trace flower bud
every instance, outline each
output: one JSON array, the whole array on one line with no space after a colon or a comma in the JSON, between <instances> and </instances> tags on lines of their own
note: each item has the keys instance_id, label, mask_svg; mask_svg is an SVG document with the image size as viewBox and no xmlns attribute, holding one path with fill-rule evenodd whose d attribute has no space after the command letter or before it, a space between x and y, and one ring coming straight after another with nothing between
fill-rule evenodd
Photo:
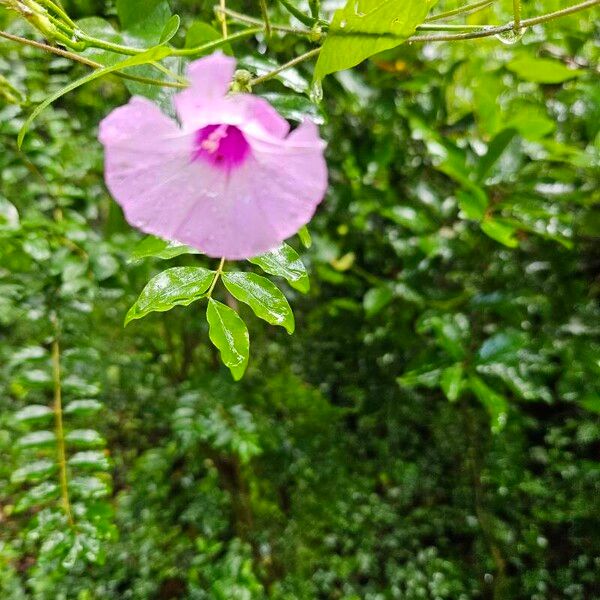
<instances>
[{"instance_id":1,"label":"flower bud","mask_svg":"<svg viewBox=\"0 0 600 600\"><path fill-rule=\"evenodd\" d=\"M243 69L239 69L234 72L233 82L231 86L231 90L235 92L240 92L251 93L251 87L250 83L252 79L252 74L248 71Z\"/></svg>"}]
</instances>

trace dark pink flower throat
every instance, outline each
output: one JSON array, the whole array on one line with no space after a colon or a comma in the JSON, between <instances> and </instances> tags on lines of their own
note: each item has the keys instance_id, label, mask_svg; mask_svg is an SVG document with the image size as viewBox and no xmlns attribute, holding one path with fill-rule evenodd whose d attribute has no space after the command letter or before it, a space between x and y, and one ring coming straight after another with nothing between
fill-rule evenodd
<instances>
[{"instance_id":1,"label":"dark pink flower throat","mask_svg":"<svg viewBox=\"0 0 600 600\"><path fill-rule=\"evenodd\" d=\"M246 159L250 151L250 147L243 134L237 126L224 124L210 124L196 131L195 143L192 155L192 160L203 160L217 167L227 170L240 166Z\"/></svg>"}]
</instances>

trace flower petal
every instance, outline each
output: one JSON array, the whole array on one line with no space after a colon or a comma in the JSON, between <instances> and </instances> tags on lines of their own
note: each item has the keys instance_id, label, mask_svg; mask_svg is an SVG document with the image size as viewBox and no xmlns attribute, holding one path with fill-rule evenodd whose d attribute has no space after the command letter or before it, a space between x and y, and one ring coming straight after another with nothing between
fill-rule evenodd
<instances>
[{"instance_id":1,"label":"flower petal","mask_svg":"<svg viewBox=\"0 0 600 600\"><path fill-rule=\"evenodd\" d=\"M247 134L252 150L252 157L240 168L224 175L224 179L215 199L209 203L200 200L189 215L186 226L178 232L178 240L198 248L212 256L223 256L229 259L242 259L256 256L274 248L310 221L327 188L327 167L323 156L324 142L319 138L317 127L307 120L284 140L254 138ZM208 219L212 225L208 233L201 224Z\"/></svg>"},{"instance_id":2,"label":"flower petal","mask_svg":"<svg viewBox=\"0 0 600 600\"><path fill-rule=\"evenodd\" d=\"M187 75L191 86L174 96L174 102L178 116L185 129L208 123L205 119L215 104L222 100L227 94L234 72L236 62L234 58L226 56L221 52L216 52L208 56L197 60L188 65Z\"/></svg>"}]
</instances>

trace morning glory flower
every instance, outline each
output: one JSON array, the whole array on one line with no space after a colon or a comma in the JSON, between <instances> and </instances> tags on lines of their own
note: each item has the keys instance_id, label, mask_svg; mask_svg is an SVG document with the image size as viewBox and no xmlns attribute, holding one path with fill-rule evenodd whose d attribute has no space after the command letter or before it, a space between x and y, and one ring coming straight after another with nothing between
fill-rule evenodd
<instances>
[{"instance_id":1,"label":"morning glory flower","mask_svg":"<svg viewBox=\"0 0 600 600\"><path fill-rule=\"evenodd\" d=\"M327 188L327 169L323 154L325 146L314 123L307 119L291 132L288 122L264 99L245 93L228 94L235 67L235 60L219 52L189 64L188 72L189 87L174 96L174 105L179 122L165 115L153 102L141 97L133 97L128 104L114 110L101 122L99 138L105 149L105 180L110 192L123 209L129 223L147 233L191 246L210 256L231 259L249 258L273 249L310 221Z\"/></svg>"}]
</instances>

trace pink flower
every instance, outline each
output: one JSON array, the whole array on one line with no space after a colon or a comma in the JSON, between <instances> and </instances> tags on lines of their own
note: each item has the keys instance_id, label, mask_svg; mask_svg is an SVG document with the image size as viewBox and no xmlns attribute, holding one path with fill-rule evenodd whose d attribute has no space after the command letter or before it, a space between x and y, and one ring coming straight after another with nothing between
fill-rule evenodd
<instances>
[{"instance_id":1,"label":"pink flower","mask_svg":"<svg viewBox=\"0 0 600 600\"><path fill-rule=\"evenodd\" d=\"M192 246L209 256L236 259L250 258L274 248L310 221L327 188L327 171L323 153L325 145L314 122L307 120L290 133L288 122L265 100L250 94L227 94L235 66L235 59L216 53L189 64L188 75L191 86L174 96L174 105L181 124L166 116L149 100L134 96L127 105L115 109L101 122L99 138L105 148L105 179L110 192L122 207L129 223L147 233Z\"/></svg>"}]
</instances>

